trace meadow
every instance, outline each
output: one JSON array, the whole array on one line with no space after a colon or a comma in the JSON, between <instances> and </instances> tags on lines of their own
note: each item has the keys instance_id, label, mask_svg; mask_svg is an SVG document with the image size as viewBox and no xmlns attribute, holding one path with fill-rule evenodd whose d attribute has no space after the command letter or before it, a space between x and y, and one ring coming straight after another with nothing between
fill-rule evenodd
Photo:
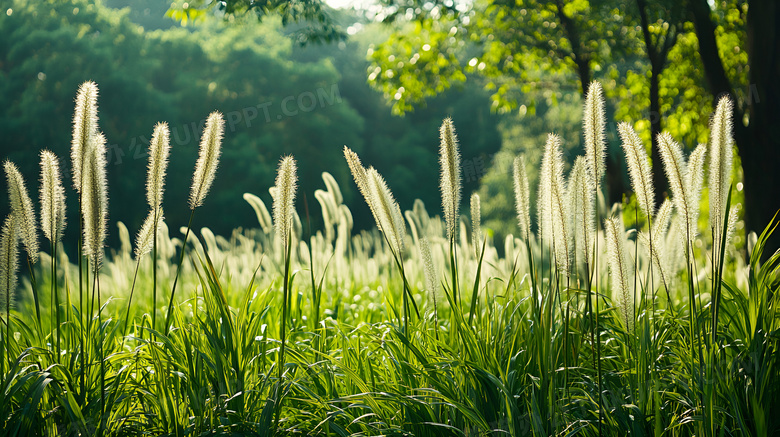
<instances>
[{"instance_id":1,"label":"meadow","mask_svg":"<svg viewBox=\"0 0 780 437\"><path fill-rule=\"evenodd\" d=\"M74 117L70 175L60 172L64 157L41 151L40 206L29 197L25 183L38 175L22 175L11 161L4 164L12 208L0 235L0 299L2 305L0 415L2 435L103 435L542 436L556 435L767 436L780 432L779 254L763 250L776 222L737 248L734 235L739 227L733 192L732 102L722 99L711 119L709 141L689 152L666 133L658 137L664 167L651 170L646 148L629 123L618 127L635 197L633 205L606 205L602 193L605 168L604 105L600 84L591 84L583 110L584 150L566 172L559 136L549 135L541 163L515 159L513 176L519 233L498 242L480 223L480 197L473 194L463 212L458 140L452 120L442 122L440 152L441 207L417 202L405 212L393 198L391 183L346 146L343 152L355 181L338 181L324 172L322 188L312 194L321 208L300 204L294 156L281 157L270 210L256 194L243 195L258 217L257 229L238 229L224 238L198 226L198 213L218 172L224 126L221 113L210 113L203 131L189 199L179 202L190 211L190 223L165 223L162 201L170 152L167 124L154 125L145 192L150 213L141 230L129 230L107 211L105 141L98 124L97 85L88 81L79 88ZM355 183L377 223L375 230L356 232L338 184ZM654 198L652 171L666 174L672 196L662 201ZM79 227L80 242L74 248L61 240L65 225ZM119 232L121 246L105 249L106 232ZM529 187L526 169L539 167L539 187ZM79 197L79 211L65 211L65 195ZM324 226L312 230L310 216L319 213Z\"/></svg>"}]
</instances>

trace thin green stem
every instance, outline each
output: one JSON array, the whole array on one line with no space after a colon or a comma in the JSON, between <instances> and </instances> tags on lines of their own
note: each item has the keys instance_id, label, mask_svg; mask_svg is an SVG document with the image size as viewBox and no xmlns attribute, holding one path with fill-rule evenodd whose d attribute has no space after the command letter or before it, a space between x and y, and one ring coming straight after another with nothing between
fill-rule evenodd
<instances>
[{"instance_id":1,"label":"thin green stem","mask_svg":"<svg viewBox=\"0 0 780 437\"><path fill-rule=\"evenodd\" d=\"M172 288L166 317L164 333L168 336L172 313L176 288L181 271L185 255L188 238L191 228L195 211L195 208L192 208L184 238L182 245L180 258L177 267L177 271Z\"/></svg>"}]
</instances>

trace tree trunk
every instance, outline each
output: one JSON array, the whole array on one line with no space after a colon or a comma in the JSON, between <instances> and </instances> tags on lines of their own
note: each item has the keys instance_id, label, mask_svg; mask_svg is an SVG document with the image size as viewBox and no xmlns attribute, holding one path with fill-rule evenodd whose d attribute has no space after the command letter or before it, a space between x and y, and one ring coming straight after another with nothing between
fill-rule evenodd
<instances>
[{"instance_id":1,"label":"tree trunk","mask_svg":"<svg viewBox=\"0 0 780 437\"><path fill-rule=\"evenodd\" d=\"M776 1L749 1L747 20L747 47L749 58L749 76L748 105L749 123L747 131L747 139L737 143L741 154L744 173L746 222L747 228L759 234L769 223L780 207L780 179L777 172L780 168L780 104L780 49L778 45L780 18L780 7ZM768 242L764 257L770 256L780 245L780 233L776 232ZM736 120L734 125L743 126L740 120Z\"/></svg>"},{"instance_id":2,"label":"tree trunk","mask_svg":"<svg viewBox=\"0 0 780 437\"><path fill-rule=\"evenodd\" d=\"M735 105L734 116L734 139L742 160L744 174L745 206L744 210L747 229L760 234L780 207L780 186L775 173L780 167L780 107L775 104L780 98L780 62L778 58L778 32L777 27L780 23L780 9L776 1L766 0L749 1L747 19L747 50L749 58L749 84L747 108L750 123L745 127L742 109ZM691 0L690 8L699 42L700 54L710 92L717 98L724 93L733 96L733 89L727 76L717 49L715 27L707 0ZM776 233L767 244L766 256L771 255L780 244L780 233Z\"/></svg>"},{"instance_id":3,"label":"tree trunk","mask_svg":"<svg viewBox=\"0 0 780 437\"><path fill-rule=\"evenodd\" d=\"M650 92L650 112L651 138L651 157L653 173L653 180L655 195L656 207L658 207L663 200L668 188L667 181L662 165L662 159L660 153L657 136L661 133L662 129L659 89L659 80L661 71L663 67L659 68L655 65L651 65Z\"/></svg>"}]
</instances>

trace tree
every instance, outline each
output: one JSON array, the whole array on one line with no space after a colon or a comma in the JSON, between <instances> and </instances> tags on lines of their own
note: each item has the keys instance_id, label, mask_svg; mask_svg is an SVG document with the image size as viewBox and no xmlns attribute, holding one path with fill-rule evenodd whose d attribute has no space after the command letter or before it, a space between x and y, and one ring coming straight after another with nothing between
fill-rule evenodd
<instances>
[{"instance_id":1,"label":"tree","mask_svg":"<svg viewBox=\"0 0 780 437\"><path fill-rule=\"evenodd\" d=\"M329 42L344 39L346 35L333 18L329 7L320 0L191 0L180 3L172 3L167 15L185 24L190 21L196 21L212 12L220 13L227 18L240 17L250 12L255 14L261 20L268 16L277 16L281 18L283 27L296 25L295 38L299 44L304 45L311 42Z\"/></svg>"},{"instance_id":2,"label":"tree","mask_svg":"<svg viewBox=\"0 0 780 437\"><path fill-rule=\"evenodd\" d=\"M720 95L727 94L736 97L734 130L735 142L741 156L744 171L746 222L748 229L760 233L773 217L780 206L780 189L775 172L780 165L780 130L777 125L780 118L780 108L776 103L780 97L780 71L778 27L780 23L780 6L776 1L762 0L727 2L717 2L713 10L706 0L689 0L688 11L693 21L700 46L700 55L710 93L714 96L713 107ZM745 27L749 68L747 88L739 99L740 94L735 92L734 80L728 76L724 63L724 47L718 42L718 30L729 19L729 12L736 10L741 16L747 8ZM780 246L780 238L775 234L768 244L771 249ZM772 250L767 250L766 255L772 254Z\"/></svg>"}]
</instances>

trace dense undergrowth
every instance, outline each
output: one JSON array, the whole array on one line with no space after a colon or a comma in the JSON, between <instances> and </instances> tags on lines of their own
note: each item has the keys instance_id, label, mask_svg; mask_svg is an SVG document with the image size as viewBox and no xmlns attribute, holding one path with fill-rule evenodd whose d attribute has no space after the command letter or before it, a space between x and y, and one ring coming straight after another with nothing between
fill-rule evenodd
<instances>
[{"instance_id":1,"label":"dense undergrowth","mask_svg":"<svg viewBox=\"0 0 780 437\"><path fill-rule=\"evenodd\" d=\"M166 125L157 125L152 139L147 194L151 213L133 245L127 228L117 222L122 246L103 259L106 225L103 141L97 126L96 86L89 82L80 89L74 122L73 181L81 206L69 223L82 229L80 247L65 247L59 240L65 223L62 187L56 157L42 153L41 228L51 249L37 250L37 222L21 176L11 163L6 164L12 208L0 241L2 305L0 415L3 435L496 435L570 435L769 436L780 431L780 370L778 360L778 256L763 253L765 239L777 223L749 242L749 261L729 243L737 220L731 202L730 104L724 99L713 117L711 141L684 158L682 148L666 135L659 138L673 197L656 207L645 148L628 124L619 128L639 208L626 221L643 225L626 233L621 206L605 207L600 194L604 163L603 112L599 84L591 86L584 114L585 157L577 159L566 177L558 137L548 138L536 195L538 214L532 229L529 188L522 156L514 164L520 237L508 236L499 249L479 224L479 196L471 196L470 219L461 218L458 146L451 120L445 120L441 133L443 220L429 215L421 201L403 214L382 177L345 147L345 156L380 230L356 233L336 181L324 172L324 189L316 192L325 228L313 231L295 209L295 161L287 156L280 162L272 212L253 194L243 196L258 214L258 230L237 230L227 239L193 227L218 165L222 117L213 113L205 127L190 200L191 225L169 233L161 206L168 150ZM699 199L707 170L710 216L706 230L699 226ZM16 287L17 276L26 276L22 287ZM17 272L18 258L29 261Z\"/></svg>"}]
</instances>

